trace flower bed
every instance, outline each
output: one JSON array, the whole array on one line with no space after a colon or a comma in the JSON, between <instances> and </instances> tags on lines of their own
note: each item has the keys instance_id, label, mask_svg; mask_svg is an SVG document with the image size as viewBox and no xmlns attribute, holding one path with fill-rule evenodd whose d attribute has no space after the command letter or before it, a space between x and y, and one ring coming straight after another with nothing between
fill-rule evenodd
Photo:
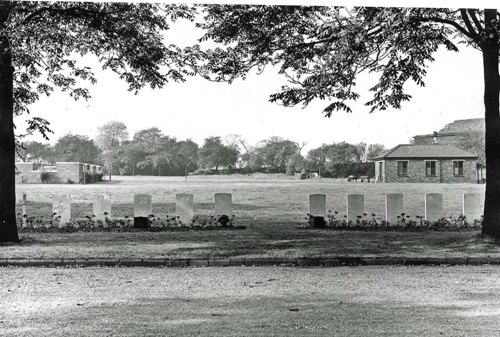
<instances>
[{"instance_id":1,"label":"flower bed","mask_svg":"<svg viewBox=\"0 0 500 337\"><path fill-rule=\"evenodd\" d=\"M324 226L318 227L318 218L308 214L306 218L307 223L297 226L304 229L315 228L326 228L336 230L366 230L371 231L375 230L386 231L475 231L481 229L482 219L470 221L463 215L456 217L443 217L437 221L433 221L424 220L424 217L418 215L413 218L409 215L404 213L397 217L398 221L395 223L390 223L375 214L365 214L358 216L355 222L347 220L347 215L340 217L337 211L329 211L327 217L324 221Z\"/></svg>"},{"instance_id":2,"label":"flower bed","mask_svg":"<svg viewBox=\"0 0 500 337\"><path fill-rule=\"evenodd\" d=\"M121 218L109 218L107 217L103 220L98 219L94 216L88 216L83 219L74 220L68 223L60 224L60 216L54 215L53 219L46 219L42 217L37 218L24 216L20 218L18 215L17 226L19 232L62 232L66 233L77 232L110 232L161 231L196 230L237 229L244 229L244 226L235 225L235 216L230 217L222 215L223 216L194 216L190 223L183 223L178 216L155 217L153 214L148 217L148 228L138 228L134 227L134 219L129 217Z\"/></svg>"}]
</instances>

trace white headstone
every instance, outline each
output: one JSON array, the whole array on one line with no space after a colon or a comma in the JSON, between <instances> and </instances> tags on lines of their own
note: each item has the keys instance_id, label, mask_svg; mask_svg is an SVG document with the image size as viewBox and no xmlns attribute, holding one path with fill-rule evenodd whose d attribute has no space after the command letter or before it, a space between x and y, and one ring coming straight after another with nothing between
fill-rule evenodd
<instances>
[{"instance_id":1,"label":"white headstone","mask_svg":"<svg viewBox=\"0 0 500 337\"><path fill-rule=\"evenodd\" d=\"M134 195L134 217L150 217L148 216L152 214L152 199L151 195L147 194L138 194Z\"/></svg>"},{"instance_id":2,"label":"white headstone","mask_svg":"<svg viewBox=\"0 0 500 337\"><path fill-rule=\"evenodd\" d=\"M59 217L59 227L61 227L65 224L71 221L71 200L69 195L53 195L53 208L54 218Z\"/></svg>"},{"instance_id":3,"label":"white headstone","mask_svg":"<svg viewBox=\"0 0 500 337\"><path fill-rule=\"evenodd\" d=\"M232 209L232 195L229 193L216 193L214 199L215 197L215 214L218 215L228 215L230 218L233 212Z\"/></svg>"},{"instance_id":4,"label":"white headstone","mask_svg":"<svg viewBox=\"0 0 500 337\"><path fill-rule=\"evenodd\" d=\"M443 212L443 199L441 193L430 193L425 195L425 220L432 221L436 221L443 217L444 213Z\"/></svg>"},{"instance_id":5,"label":"white headstone","mask_svg":"<svg viewBox=\"0 0 500 337\"><path fill-rule=\"evenodd\" d=\"M191 223L191 221L194 215L193 208L193 194L176 194L176 209L175 211L177 216L179 216L183 224L187 224Z\"/></svg>"},{"instance_id":6,"label":"white headstone","mask_svg":"<svg viewBox=\"0 0 500 337\"><path fill-rule=\"evenodd\" d=\"M480 219L483 213L483 209L481 207L481 195L478 193L464 193L463 196L463 213L470 224L475 220Z\"/></svg>"},{"instance_id":7,"label":"white headstone","mask_svg":"<svg viewBox=\"0 0 500 337\"><path fill-rule=\"evenodd\" d=\"M401 216L401 213L403 213L403 194L386 194L385 207L385 216L388 223L392 225L396 224L398 220L398 216Z\"/></svg>"},{"instance_id":8,"label":"white headstone","mask_svg":"<svg viewBox=\"0 0 500 337\"><path fill-rule=\"evenodd\" d=\"M96 219L100 220L104 220L106 216L109 218L111 217L111 196L106 194L102 194L94 198L93 203L93 215L95 215ZM104 212L108 214L105 216Z\"/></svg>"},{"instance_id":9,"label":"white headstone","mask_svg":"<svg viewBox=\"0 0 500 337\"><path fill-rule=\"evenodd\" d=\"M311 194L309 197L309 211L310 215L315 216L321 216L325 218L326 220L326 195L324 194Z\"/></svg>"},{"instance_id":10,"label":"white headstone","mask_svg":"<svg viewBox=\"0 0 500 337\"><path fill-rule=\"evenodd\" d=\"M364 195L360 194L349 194L351 195L347 195L347 216L348 216L347 220L350 221L348 220L355 222L357 218L357 216L363 216L364 212Z\"/></svg>"}]
</instances>

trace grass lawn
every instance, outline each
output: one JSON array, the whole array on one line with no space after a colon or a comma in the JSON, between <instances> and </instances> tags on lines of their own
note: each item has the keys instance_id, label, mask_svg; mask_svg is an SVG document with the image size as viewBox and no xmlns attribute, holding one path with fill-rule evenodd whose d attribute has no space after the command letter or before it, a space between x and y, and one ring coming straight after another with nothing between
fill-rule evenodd
<instances>
[{"instance_id":1,"label":"grass lawn","mask_svg":"<svg viewBox=\"0 0 500 337\"><path fill-rule=\"evenodd\" d=\"M260 227L243 230L176 232L101 233L77 233L67 234L45 233L21 234L24 239L22 244L5 246L0 246L0 258L178 258L208 257L213 258L238 257L245 258L278 257L285 258L351 256L373 257L378 256L407 257L449 257L482 256L500 257L500 246L496 243L484 242L477 232L424 232L420 233L400 232L339 232L328 230L317 230L281 229L277 226L266 230Z\"/></svg>"},{"instance_id":2,"label":"grass lawn","mask_svg":"<svg viewBox=\"0 0 500 337\"><path fill-rule=\"evenodd\" d=\"M498 321L500 314L500 268L492 266L478 267L370 267L318 268L191 268L187 269L101 268L0 268L0 336L6 336L264 336L495 336L500 336Z\"/></svg>"},{"instance_id":3,"label":"grass lawn","mask_svg":"<svg viewBox=\"0 0 500 337\"><path fill-rule=\"evenodd\" d=\"M69 185L17 184L16 189L17 200L21 199L23 192L26 192L28 200L28 215L50 217L52 213L51 198L54 194L69 194L73 201L73 217L82 218L93 213L91 205L93 197L101 193L111 194L113 204L112 215L116 217L133 216L133 195L140 193L151 193L153 201L153 212L157 217L173 214L175 207L175 193L194 193L194 209L196 214L213 214L214 204L214 194L220 192L228 192L233 194L234 213L242 224L263 223L265 226L268 222L295 223L302 222L308 211L308 194L323 193L327 195L327 208L333 211L337 211L342 215L346 213L346 195L356 193L365 194L365 211L369 214L384 215L384 195L388 193L404 193L405 212L413 217L424 214L424 193L443 193L443 204L445 215L458 216L461 212L463 193L472 192L484 194L484 185L472 184L385 184L341 182L337 179L324 179L298 180L282 175L261 175L247 176L243 175L227 176L197 176L189 177L186 183L182 177L114 177L112 181L104 181L100 183L85 185ZM19 205L18 212L22 211Z\"/></svg>"},{"instance_id":4,"label":"grass lawn","mask_svg":"<svg viewBox=\"0 0 500 337\"><path fill-rule=\"evenodd\" d=\"M487 255L500 257L500 245L483 242L477 232L344 232L328 230L302 230L295 227L303 221L308 209L308 195L312 193L326 193L329 209L345 212L346 195L352 193L364 193L367 211L382 215L384 206L384 193L404 193L406 212L413 216L422 213L425 193L440 192L444 194L444 209L447 214L460 214L461 194L467 192L484 193L484 185L464 184L385 184L349 183L331 179L299 181L283 176L256 175L252 176L212 176L190 177L186 183L182 177L115 177L115 180L86 185L17 185L18 200L25 191L29 200L28 213L49 217L51 213L50 198L55 193L68 193L74 201L73 214L79 218L92 213L90 203L94 195L105 192L112 194L114 216L122 217L133 213L133 193L152 193L155 216L162 216L173 213L176 193L194 193L195 213L206 214L213 212L213 194L219 192L232 192L237 224L248 226L245 230L142 233L73 233L69 234L49 233L21 233L25 241L20 245L0 247L0 258L171 258L218 257L298 257L347 255L368 256L443 257L479 256Z\"/></svg>"}]
</instances>

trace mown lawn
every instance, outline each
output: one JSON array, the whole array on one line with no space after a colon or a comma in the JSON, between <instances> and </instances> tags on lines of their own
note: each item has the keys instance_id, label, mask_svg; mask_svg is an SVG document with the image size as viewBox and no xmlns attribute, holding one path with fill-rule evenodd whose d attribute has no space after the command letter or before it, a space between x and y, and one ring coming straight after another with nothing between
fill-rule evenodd
<instances>
[{"instance_id":1,"label":"mown lawn","mask_svg":"<svg viewBox=\"0 0 500 337\"><path fill-rule=\"evenodd\" d=\"M285 337L320 336L499 336L500 296L500 268L492 266L472 267L359 267L329 268L245 267L167 269L141 268L0 268L0 336L90 336L281 336Z\"/></svg>"},{"instance_id":2,"label":"mown lawn","mask_svg":"<svg viewBox=\"0 0 500 337\"><path fill-rule=\"evenodd\" d=\"M153 201L153 212L157 217L173 214L175 207L175 193L194 193L194 209L196 214L213 214L214 204L214 194L220 192L228 192L233 194L234 213L242 224L257 222L265 224L269 222L300 223L308 211L308 194L323 193L327 195L327 208L342 215L346 213L346 195L356 193L365 194L365 211L369 214L384 215L384 195L390 193L404 193L405 212L413 217L424 214L424 193L443 193L443 208L446 216L458 216L461 212L463 193L473 192L484 194L484 185L470 184L394 184L350 183L336 179L324 179L298 180L282 175L263 175L241 176L192 176L185 182L183 177L114 177L112 181L105 181L96 184L82 185L40 185L20 184L16 186L16 196L19 201L25 191L28 199L28 215L50 217L52 213L51 198L54 194L69 194L73 201L73 217L82 218L92 214L91 202L94 196L103 193L111 194L113 203L112 214L116 217L133 216L133 195L140 193L151 193ZM20 205L16 211L21 211Z\"/></svg>"},{"instance_id":3,"label":"mown lawn","mask_svg":"<svg viewBox=\"0 0 500 337\"><path fill-rule=\"evenodd\" d=\"M234 212L237 224L246 225L246 230L170 232L105 233L21 233L23 244L0 247L0 258L173 258L214 257L279 257L294 258L298 257L348 255L364 256L427 257L500 256L499 244L484 242L477 232L347 232L327 230L304 230L295 227L303 222L308 210L308 195L312 193L327 193L328 208L344 213L346 195L352 193L365 193L366 212L382 215L384 207L384 193L404 193L405 211L412 216L423 214L424 193L439 192L444 194L444 208L447 215L460 215L462 193L469 192L484 193L484 186L471 184L385 184L349 183L331 179L299 181L283 176L256 175L251 176L190 177L186 183L182 177L115 177L115 180L89 185L17 185L18 200L25 191L28 197L28 214L50 218L51 212L50 198L55 193L66 193L72 196L74 217L79 218L91 214L91 201L94 195L101 193L110 193L114 202L112 212L115 217L133 216L133 193L151 193L153 197L153 211L157 217L174 213L175 193L194 193L196 214L213 214L213 194L219 192L229 192L233 194Z\"/></svg>"},{"instance_id":4,"label":"mown lawn","mask_svg":"<svg viewBox=\"0 0 500 337\"><path fill-rule=\"evenodd\" d=\"M21 234L24 242L14 245L0 246L0 258L188 258L204 257L215 258L248 258L273 257L288 258L311 257L355 256L370 257L382 256L403 257L449 257L482 256L500 257L500 244L484 241L477 232L366 232L358 231L346 232L327 230L281 229L277 225L266 231L259 227L242 230L195 231L169 232L143 232L129 233L105 232L60 234L56 233L43 233Z\"/></svg>"}]
</instances>

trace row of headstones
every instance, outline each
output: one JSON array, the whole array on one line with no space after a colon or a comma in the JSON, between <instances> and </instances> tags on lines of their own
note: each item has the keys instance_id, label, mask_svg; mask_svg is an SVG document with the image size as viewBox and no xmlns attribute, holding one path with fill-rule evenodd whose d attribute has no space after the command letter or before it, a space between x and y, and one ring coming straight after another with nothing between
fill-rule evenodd
<instances>
[{"instance_id":1,"label":"row of headstones","mask_svg":"<svg viewBox=\"0 0 500 337\"><path fill-rule=\"evenodd\" d=\"M180 220L184 223L189 224L194 216L193 203L193 194L176 194L176 202L175 215L180 217ZM61 224L71 221L71 199L69 195L55 195L53 198L53 214L58 217ZM136 194L134 197L134 218L139 218L149 217L152 213L152 196L149 194ZM106 217L111 218L111 195L103 194L94 198L93 203L93 215L99 220L104 220ZM214 195L215 207L215 214L232 216L232 195L229 193L218 193ZM23 207L23 215L26 214Z\"/></svg>"},{"instance_id":2,"label":"row of headstones","mask_svg":"<svg viewBox=\"0 0 500 337\"><path fill-rule=\"evenodd\" d=\"M444 216L443 209L443 196L439 193L430 193L425 195L425 202L424 219L430 221L436 221ZM390 223L397 223L398 219L404 211L403 202L403 194L385 194L385 220ZM473 220L480 219L482 214L481 201L481 195L477 193L464 193L462 200L462 207L463 215L468 219ZM347 196L347 220L355 222L357 217L364 214L364 195L360 194L351 194ZM327 214L326 203L326 194L313 194L309 196L309 212L311 216L318 216L326 218Z\"/></svg>"}]
</instances>

